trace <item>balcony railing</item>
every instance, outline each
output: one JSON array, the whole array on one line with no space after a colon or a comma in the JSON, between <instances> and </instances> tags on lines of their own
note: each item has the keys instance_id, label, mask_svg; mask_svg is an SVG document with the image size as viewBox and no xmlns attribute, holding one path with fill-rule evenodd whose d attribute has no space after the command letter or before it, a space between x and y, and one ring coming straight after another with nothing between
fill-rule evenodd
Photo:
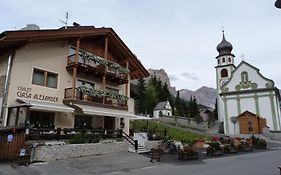
<instances>
[{"instance_id":1,"label":"balcony railing","mask_svg":"<svg viewBox=\"0 0 281 175\"><path fill-rule=\"evenodd\" d=\"M127 100L123 99L114 99L109 96L106 95L93 95L88 92L83 92L78 89L80 88L75 88L74 97L73 94L73 89L71 88L66 88L65 90L65 94L64 101L76 101L86 103L93 104L96 106L98 106L108 108L124 109L124 110L128 108L127 104ZM105 91L99 91L102 93L103 92L105 93Z\"/></svg>"},{"instance_id":2,"label":"balcony railing","mask_svg":"<svg viewBox=\"0 0 281 175\"><path fill-rule=\"evenodd\" d=\"M124 84L128 82L128 80L127 76L129 72L129 70L125 68L118 64L108 60L106 60L96 55L87 53L86 52L82 54L79 54L78 58L78 62L76 65L75 58L75 54L69 55L67 61L67 69L69 69L73 67L73 66L77 66L78 67L78 71L94 72L102 74L106 74L107 78L110 80L119 84Z\"/></svg>"}]
</instances>

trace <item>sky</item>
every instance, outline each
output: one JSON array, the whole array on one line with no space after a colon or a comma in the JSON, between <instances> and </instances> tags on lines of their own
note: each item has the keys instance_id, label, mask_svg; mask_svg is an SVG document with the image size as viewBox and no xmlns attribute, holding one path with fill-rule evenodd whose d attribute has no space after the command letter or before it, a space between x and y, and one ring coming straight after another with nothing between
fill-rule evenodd
<instances>
[{"instance_id":1,"label":"sky","mask_svg":"<svg viewBox=\"0 0 281 175\"><path fill-rule=\"evenodd\" d=\"M217 62L215 58L218 54L215 47L222 41L222 28L225 32L226 40L232 43L233 47L232 53L236 56L235 63L237 65L241 62L243 57L245 61L258 68L265 77L272 79L277 87L281 88L281 10L274 7L275 0L154 0L51 0L46 1L22 0L10 0L8 1L0 0L0 17L1 23L0 28L0 32L16 29L20 29L26 26L26 24L35 24L39 25L41 29L58 28L64 25L60 20L65 20L65 14L69 11L69 18L68 23L70 26L74 22L84 25L93 25L96 27L112 27L115 31L146 68L160 69L164 69L167 73L171 81L171 85L178 89L186 89L195 90L203 86L216 88L216 78L215 67Z\"/></svg>"}]
</instances>

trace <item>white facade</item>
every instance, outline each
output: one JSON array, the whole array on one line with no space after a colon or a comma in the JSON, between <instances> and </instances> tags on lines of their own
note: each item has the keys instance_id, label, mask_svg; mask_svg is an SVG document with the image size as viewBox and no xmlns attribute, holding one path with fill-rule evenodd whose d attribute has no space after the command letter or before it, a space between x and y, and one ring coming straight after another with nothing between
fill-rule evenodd
<instances>
[{"instance_id":1,"label":"white facade","mask_svg":"<svg viewBox=\"0 0 281 175\"><path fill-rule=\"evenodd\" d=\"M234 134L234 125L229 118L236 117L240 114L246 111L249 111L257 115L266 119L266 125L272 130L281 130L280 107L280 97L278 89L274 87L274 83L272 80L268 79L261 75L258 69L243 60L237 67L234 66L233 57L232 53L231 55L232 45L231 48L226 54L221 54L222 51L223 50L217 50L221 53L217 56L218 64L216 67L217 87L217 91L218 111L218 117L220 122L224 122L224 130L226 134ZM235 130L236 134L240 133L239 129L240 127L238 121L235 125ZM229 63L222 64L222 60L223 56L225 59L224 61ZM223 73L222 69L225 69Z\"/></svg>"},{"instance_id":2,"label":"white facade","mask_svg":"<svg viewBox=\"0 0 281 175\"><path fill-rule=\"evenodd\" d=\"M169 101L165 101L167 102L160 102L155 108L153 112L153 118L158 119L159 119L160 115L161 117L161 112L163 116L172 116L172 109L170 104Z\"/></svg>"}]
</instances>

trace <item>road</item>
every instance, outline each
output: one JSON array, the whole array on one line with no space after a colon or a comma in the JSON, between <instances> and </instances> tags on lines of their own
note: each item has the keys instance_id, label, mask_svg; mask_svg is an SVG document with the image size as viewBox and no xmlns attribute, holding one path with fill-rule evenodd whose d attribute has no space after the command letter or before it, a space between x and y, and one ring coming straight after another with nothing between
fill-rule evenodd
<instances>
[{"instance_id":1,"label":"road","mask_svg":"<svg viewBox=\"0 0 281 175\"><path fill-rule=\"evenodd\" d=\"M32 164L28 167L22 166L17 166L16 168L12 168L9 164L0 164L0 175L15 175L19 174L38 175L46 175L50 174L59 175L91 175L95 174L102 175L245 175L275 175L279 174L278 166L281 165L281 143L271 143L270 149L266 150L255 150L251 152L227 155L219 157L207 157L204 155L200 155L200 160L179 161L176 156L166 155L161 157L161 161L159 162L151 163L149 157L144 155L140 155L133 153L120 153L105 155L93 156L76 158L40 163L36 163Z\"/></svg>"}]
</instances>

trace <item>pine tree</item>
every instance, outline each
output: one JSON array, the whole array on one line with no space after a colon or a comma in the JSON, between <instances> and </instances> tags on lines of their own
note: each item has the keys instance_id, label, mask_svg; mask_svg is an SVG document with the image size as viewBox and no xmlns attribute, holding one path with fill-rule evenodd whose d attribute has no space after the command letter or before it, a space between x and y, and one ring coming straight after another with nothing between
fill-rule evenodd
<instances>
[{"instance_id":1,"label":"pine tree","mask_svg":"<svg viewBox=\"0 0 281 175\"><path fill-rule=\"evenodd\" d=\"M145 114L145 95L146 87L145 80L143 79L139 79L138 81L137 88L139 96L139 97L136 101L137 107L138 105L139 113Z\"/></svg>"},{"instance_id":2,"label":"pine tree","mask_svg":"<svg viewBox=\"0 0 281 175\"><path fill-rule=\"evenodd\" d=\"M217 105L217 101L216 99L215 108L213 112L213 116L215 120L218 120L218 113L217 109L218 103Z\"/></svg>"},{"instance_id":3,"label":"pine tree","mask_svg":"<svg viewBox=\"0 0 281 175\"><path fill-rule=\"evenodd\" d=\"M171 95L169 90L168 87L167 83L165 81L162 91L162 95L161 96L163 101L168 100L169 100Z\"/></svg>"},{"instance_id":4,"label":"pine tree","mask_svg":"<svg viewBox=\"0 0 281 175\"><path fill-rule=\"evenodd\" d=\"M175 114L176 116L180 116L181 114L181 107L180 103L181 105L181 100L179 96L179 91L177 91L177 94L175 102L175 108L176 106Z\"/></svg>"}]
</instances>

